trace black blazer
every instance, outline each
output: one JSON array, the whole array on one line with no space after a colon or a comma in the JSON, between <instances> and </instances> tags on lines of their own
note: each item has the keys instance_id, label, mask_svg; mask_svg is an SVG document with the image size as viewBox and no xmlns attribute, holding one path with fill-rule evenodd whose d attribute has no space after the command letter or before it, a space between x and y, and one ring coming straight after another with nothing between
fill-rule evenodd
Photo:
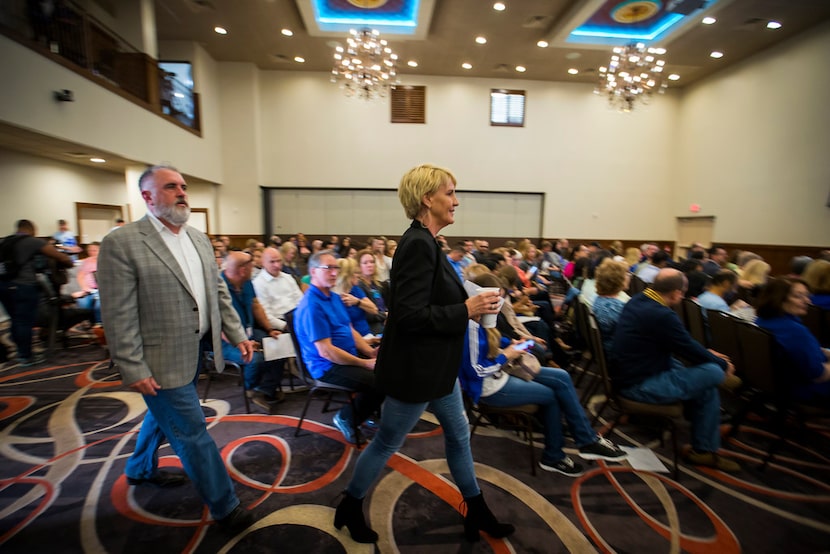
<instances>
[{"instance_id":1,"label":"black blazer","mask_svg":"<svg viewBox=\"0 0 830 554\"><path fill-rule=\"evenodd\" d=\"M377 385L386 394L404 402L425 402L445 396L451 392L459 371L468 318L465 302L467 295L457 275L431 233L415 219L399 241L393 260L390 279L389 315L380 346L375 369Z\"/></svg>"}]
</instances>

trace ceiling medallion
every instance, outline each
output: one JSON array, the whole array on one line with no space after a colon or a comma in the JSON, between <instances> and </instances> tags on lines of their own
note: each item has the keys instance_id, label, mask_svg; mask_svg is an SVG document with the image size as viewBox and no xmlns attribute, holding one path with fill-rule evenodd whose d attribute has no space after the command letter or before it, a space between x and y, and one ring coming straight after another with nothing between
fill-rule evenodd
<instances>
[{"instance_id":1,"label":"ceiling medallion","mask_svg":"<svg viewBox=\"0 0 830 554\"><path fill-rule=\"evenodd\" d=\"M647 20L657 14L661 8L661 2L654 0L630 0L617 5L611 12L611 17L619 23L627 24L636 23Z\"/></svg>"},{"instance_id":2,"label":"ceiling medallion","mask_svg":"<svg viewBox=\"0 0 830 554\"><path fill-rule=\"evenodd\" d=\"M349 4L359 8L370 9L376 9L386 4L388 0L347 0Z\"/></svg>"}]
</instances>

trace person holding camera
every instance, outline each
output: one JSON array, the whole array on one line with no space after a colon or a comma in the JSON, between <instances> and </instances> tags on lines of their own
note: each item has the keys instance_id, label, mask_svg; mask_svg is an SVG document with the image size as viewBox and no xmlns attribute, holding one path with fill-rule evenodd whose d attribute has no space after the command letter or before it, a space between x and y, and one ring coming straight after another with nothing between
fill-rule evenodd
<instances>
[{"instance_id":1,"label":"person holding camera","mask_svg":"<svg viewBox=\"0 0 830 554\"><path fill-rule=\"evenodd\" d=\"M55 266L72 267L73 263L70 257L45 240L35 237L36 227L30 220L22 219L17 222L15 234L5 237L0 245L0 300L11 319L11 330L12 338L17 348L17 361L24 368L44 361L44 355L33 355L32 348L33 329L36 321L41 293L41 287L37 277L39 260L43 257L54 261Z\"/></svg>"}]
</instances>

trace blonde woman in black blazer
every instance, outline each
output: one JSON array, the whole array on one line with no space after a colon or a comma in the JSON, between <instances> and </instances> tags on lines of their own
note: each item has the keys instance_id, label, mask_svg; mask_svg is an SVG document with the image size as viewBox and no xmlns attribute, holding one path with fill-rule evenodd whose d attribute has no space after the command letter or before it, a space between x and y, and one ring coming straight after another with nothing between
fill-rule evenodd
<instances>
[{"instance_id":1,"label":"blonde woman in black blazer","mask_svg":"<svg viewBox=\"0 0 830 554\"><path fill-rule=\"evenodd\" d=\"M468 320L499 312L499 293L485 293L468 298L461 283L435 239L440 230L454 222L454 211L459 204L455 194L456 178L447 170L429 165L421 165L407 172L402 178L398 192L399 198L412 224L399 241L391 269L389 314L375 367L377 384L387 397L383 407L379 432L358 459L353 477L335 514L335 528L347 526L353 539L365 543L377 542L378 536L365 522L362 509L363 499L390 456L401 447L406 437L428 407L436 415L444 431L447 461L453 477L467 505L467 513L464 520L465 536L472 541L479 539L479 529L496 538L505 537L515 531L512 525L499 523L486 505L475 477L468 425L457 380Z\"/></svg>"}]
</instances>

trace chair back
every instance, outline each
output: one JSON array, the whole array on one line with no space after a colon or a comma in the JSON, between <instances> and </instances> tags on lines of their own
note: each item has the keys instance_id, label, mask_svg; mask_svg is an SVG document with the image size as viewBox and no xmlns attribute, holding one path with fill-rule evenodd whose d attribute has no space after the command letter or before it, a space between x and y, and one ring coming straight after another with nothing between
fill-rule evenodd
<instances>
[{"instance_id":1,"label":"chair back","mask_svg":"<svg viewBox=\"0 0 830 554\"><path fill-rule=\"evenodd\" d=\"M285 331L289 333L295 350L296 355L295 360L301 375L301 379L307 383L312 383L316 380L311 376L303 359L301 346L296 332L294 326L294 320L295 310L292 310L284 315L286 323Z\"/></svg>"},{"instance_id":2,"label":"chair back","mask_svg":"<svg viewBox=\"0 0 830 554\"><path fill-rule=\"evenodd\" d=\"M776 376L776 360L778 359L774 337L767 331L747 322L740 321L737 325L737 335L740 347L743 364L743 378L750 386L773 397L779 397L787 393L780 388L780 383Z\"/></svg>"},{"instance_id":3,"label":"chair back","mask_svg":"<svg viewBox=\"0 0 830 554\"><path fill-rule=\"evenodd\" d=\"M700 305L692 299L684 298L681 303L683 307L683 313L685 317L685 325L691 336L704 347L708 347L709 341L707 337L706 323L704 319Z\"/></svg>"},{"instance_id":4,"label":"chair back","mask_svg":"<svg viewBox=\"0 0 830 554\"><path fill-rule=\"evenodd\" d=\"M710 334L710 347L717 352L727 355L735 366L737 371L742 374L744 371L744 361L742 355L742 351L738 337L738 328L742 320L728 313L715 310L709 310L707 315Z\"/></svg>"},{"instance_id":5,"label":"chair back","mask_svg":"<svg viewBox=\"0 0 830 554\"><path fill-rule=\"evenodd\" d=\"M830 310L826 310L814 305L810 305L806 315L802 317L802 321L823 347L830 347Z\"/></svg>"},{"instance_id":6,"label":"chair back","mask_svg":"<svg viewBox=\"0 0 830 554\"><path fill-rule=\"evenodd\" d=\"M633 296L638 293L641 292L647 288L647 284L638 276L636 274L632 274L630 280L628 291L629 296Z\"/></svg>"},{"instance_id":7,"label":"chair back","mask_svg":"<svg viewBox=\"0 0 830 554\"><path fill-rule=\"evenodd\" d=\"M590 329L588 321L588 317L590 313L590 308L578 298L573 302L574 318L574 323L578 336L586 348L590 348Z\"/></svg>"},{"instance_id":8,"label":"chair back","mask_svg":"<svg viewBox=\"0 0 830 554\"><path fill-rule=\"evenodd\" d=\"M599 371L601 380L606 397L611 402L615 402L615 397L609 372L608 371L607 362L604 350L601 332L597 320L593 313L587 311L586 316L588 328L588 342L593 361L594 360Z\"/></svg>"}]
</instances>

